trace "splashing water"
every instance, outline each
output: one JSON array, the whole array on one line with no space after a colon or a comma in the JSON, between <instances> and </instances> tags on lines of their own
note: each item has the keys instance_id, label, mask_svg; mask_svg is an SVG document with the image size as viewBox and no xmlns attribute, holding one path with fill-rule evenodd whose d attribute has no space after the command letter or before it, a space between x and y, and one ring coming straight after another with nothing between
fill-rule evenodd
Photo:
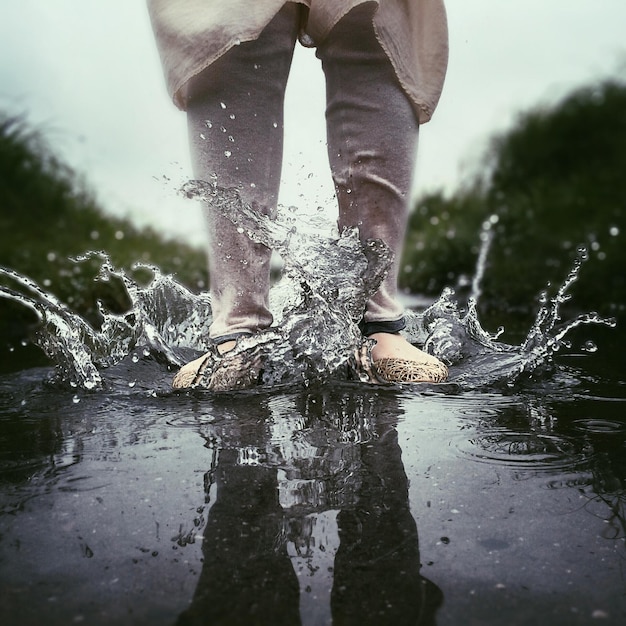
<instances>
[{"instance_id":1,"label":"splashing water","mask_svg":"<svg viewBox=\"0 0 626 626\"><path fill-rule=\"evenodd\" d=\"M263 360L262 386L302 384L331 377L338 379L364 379L355 366L355 353L364 342L357 325L368 298L377 290L393 259L390 250L380 241L360 242L356 228L339 234L334 225L319 216L298 219L282 209L274 220L260 215L242 202L236 189L222 189L215 184L191 180L182 190L186 196L202 200L213 210L220 211L252 239L278 252L284 264L282 277L269 294L275 322L271 329L239 341L232 354ZM116 316L98 305L103 322L98 330L37 284L14 271L0 268L0 277L12 286L0 286L0 295L32 309L41 321L34 341L55 364L56 380L78 388L95 389L104 386L103 371L126 358L139 346L165 365L179 366L212 346L207 334L211 322L210 299L206 292L196 295L154 267L140 265L153 273L149 285L141 286L122 271L114 268L104 253L90 253L76 262L98 255L102 258L98 281L119 281L132 304L129 312ZM406 338L450 365L450 381L462 389L482 388L503 383L511 385L551 361L553 354L566 344L565 335L580 324L614 325L614 321L590 313L560 325L560 306L569 299L568 290L576 280L587 254L582 248L571 271L552 299L543 293L539 312L524 342L518 347L497 341L503 329L492 335L483 329L478 318L477 305L489 247L492 239L492 220L487 220L480 235L482 246L467 308L461 312L450 288L445 290L437 301L422 313L407 311ZM217 363L216 357L208 364L209 372Z\"/></svg>"}]
</instances>

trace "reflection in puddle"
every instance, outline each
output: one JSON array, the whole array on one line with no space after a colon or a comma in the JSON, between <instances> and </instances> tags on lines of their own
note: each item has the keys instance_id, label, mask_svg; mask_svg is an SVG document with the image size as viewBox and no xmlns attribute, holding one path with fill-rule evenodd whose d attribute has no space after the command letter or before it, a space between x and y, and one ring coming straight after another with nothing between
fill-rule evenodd
<instances>
[{"instance_id":1,"label":"reflection in puddle","mask_svg":"<svg viewBox=\"0 0 626 626\"><path fill-rule=\"evenodd\" d=\"M408 486L395 426L402 412L395 396L336 391L311 392L286 402L284 396L262 404L244 421L228 418L228 407L220 421L199 427L208 447L218 451L216 464L209 472L216 485L215 499L205 526L203 544L204 564L192 605L181 619L180 624L211 623L327 624L336 623L408 624L431 623L442 594L437 587L421 576L417 530L408 502Z\"/></svg>"},{"instance_id":2,"label":"reflection in puddle","mask_svg":"<svg viewBox=\"0 0 626 626\"><path fill-rule=\"evenodd\" d=\"M624 551L624 463L623 400L569 402L571 378L563 392L507 395L474 392L450 395L347 384L322 385L288 393L158 395L141 381L140 362L131 366L139 384L129 389L124 376L112 371L108 392L74 394L40 384L41 372L0 379L0 580L3 588L2 623L40 623L42 614L52 626L82 618L85 623L181 624L214 623L328 624L505 623L514 614L520 624L535 624L539 615L555 614L555 625L586 624L596 609L618 621Z\"/></svg>"}]
</instances>

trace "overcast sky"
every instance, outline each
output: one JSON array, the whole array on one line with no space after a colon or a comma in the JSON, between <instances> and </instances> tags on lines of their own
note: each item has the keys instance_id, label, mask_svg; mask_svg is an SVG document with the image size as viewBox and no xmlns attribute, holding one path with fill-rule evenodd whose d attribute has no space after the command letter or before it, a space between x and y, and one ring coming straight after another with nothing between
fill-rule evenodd
<instances>
[{"instance_id":1,"label":"overcast sky","mask_svg":"<svg viewBox=\"0 0 626 626\"><path fill-rule=\"evenodd\" d=\"M174 108L165 91L161 70L143 0L0 0L0 110L27 114L29 120L43 129L53 148L85 177L107 211L120 215L130 215L140 224L152 224L159 230L200 244L202 238L201 222L194 205L175 196L178 185L191 176L187 152L185 116ZM489 137L511 125L518 113L537 104L554 102L574 88L626 70L626 0L447 0L451 50L449 70L442 100L433 120L422 128L417 175L417 192L443 187L453 191L477 163ZM328 201L332 193L325 153L323 76L312 51L298 48L292 69L286 107L286 134L283 203L312 206Z\"/></svg>"}]
</instances>

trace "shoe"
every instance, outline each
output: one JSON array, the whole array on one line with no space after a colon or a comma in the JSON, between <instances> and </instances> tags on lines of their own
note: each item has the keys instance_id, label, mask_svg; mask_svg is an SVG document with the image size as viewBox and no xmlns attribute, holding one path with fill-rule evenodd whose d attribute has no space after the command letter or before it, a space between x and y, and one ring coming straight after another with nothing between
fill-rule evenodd
<instances>
[{"instance_id":1,"label":"shoe","mask_svg":"<svg viewBox=\"0 0 626 626\"><path fill-rule=\"evenodd\" d=\"M435 383L442 383L448 378L448 369L444 364L433 357L431 357L426 361L421 362L396 358L383 358L372 362L371 369L374 376L382 382L393 383L418 383L422 382Z\"/></svg>"},{"instance_id":2,"label":"shoe","mask_svg":"<svg viewBox=\"0 0 626 626\"><path fill-rule=\"evenodd\" d=\"M191 388L199 377L204 367L206 367L205 363L213 356L211 352L209 352L204 355L184 365L176 374L172 382L172 387L175 389L180 389Z\"/></svg>"},{"instance_id":3,"label":"shoe","mask_svg":"<svg viewBox=\"0 0 626 626\"><path fill-rule=\"evenodd\" d=\"M372 336L373 346L370 340L365 340L356 361L369 382L388 383L442 383L448 378L448 369L445 364L435 357L412 346L404 339L394 333L376 333L377 337ZM386 342L383 354L375 355L375 350L379 341Z\"/></svg>"},{"instance_id":4,"label":"shoe","mask_svg":"<svg viewBox=\"0 0 626 626\"><path fill-rule=\"evenodd\" d=\"M174 389L200 388L212 391L227 391L247 389L258 385L262 371L261 363L258 353L252 355L248 352L236 352L230 351L220 354L216 348L182 367L175 376L172 383Z\"/></svg>"}]
</instances>

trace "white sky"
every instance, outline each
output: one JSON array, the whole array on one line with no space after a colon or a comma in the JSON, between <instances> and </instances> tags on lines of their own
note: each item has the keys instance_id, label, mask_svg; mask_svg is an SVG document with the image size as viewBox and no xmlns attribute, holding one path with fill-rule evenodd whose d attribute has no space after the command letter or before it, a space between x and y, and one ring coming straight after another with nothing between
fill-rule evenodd
<instances>
[{"instance_id":1,"label":"white sky","mask_svg":"<svg viewBox=\"0 0 626 626\"><path fill-rule=\"evenodd\" d=\"M145 6L145 0L0 0L0 110L25 113L30 121L42 128L52 145L68 163L84 175L105 208L116 215L130 215L140 224L152 224L157 230L200 244L203 240L202 225L196 206L176 197L176 188L191 175L187 152L185 116L174 108L167 96ZM544 102L552 102L579 85L626 70L626 0L447 0L451 50L449 70L442 100L433 120L422 128L417 175L417 193L442 187L452 192L477 163L489 137L509 126L520 111ZM332 192L325 151L323 76L312 51L297 48L286 102L286 132L283 203L307 207L328 202Z\"/></svg>"}]
</instances>

